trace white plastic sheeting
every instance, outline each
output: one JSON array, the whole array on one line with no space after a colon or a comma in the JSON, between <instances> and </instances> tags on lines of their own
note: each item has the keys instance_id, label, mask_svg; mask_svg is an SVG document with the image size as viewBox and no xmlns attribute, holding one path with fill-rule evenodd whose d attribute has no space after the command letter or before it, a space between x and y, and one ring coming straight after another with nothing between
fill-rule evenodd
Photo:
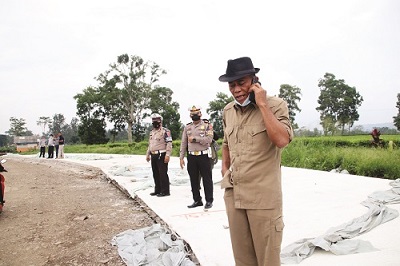
<instances>
[{"instance_id":1,"label":"white plastic sheeting","mask_svg":"<svg viewBox=\"0 0 400 266\"><path fill-rule=\"evenodd\" d=\"M188 255L185 251L184 243L181 239L172 240L171 234L158 224L154 224L153 226L135 230L130 229L119 234L113 237L111 244L117 246L119 255L128 266L137 266L141 265L158 266L194 266L195 264L188 259Z\"/></svg>"},{"instance_id":2,"label":"white plastic sheeting","mask_svg":"<svg viewBox=\"0 0 400 266\"><path fill-rule=\"evenodd\" d=\"M399 216L398 211L387 207L385 204L393 204L400 203L400 178L389 183L393 189L386 191L381 191L375 192L368 196L368 199L360 203L369 208L368 212L361 216L339 226L330 229L323 235L313 238L309 238L301 239L283 248L281 252L281 260L282 264L295 264L300 262L313 254L315 248L320 248L326 251L329 251L336 255L342 255L374 251L377 250L370 242L361 240L349 240L355 237L371 230L381 224L389 221Z\"/></svg>"}]
</instances>

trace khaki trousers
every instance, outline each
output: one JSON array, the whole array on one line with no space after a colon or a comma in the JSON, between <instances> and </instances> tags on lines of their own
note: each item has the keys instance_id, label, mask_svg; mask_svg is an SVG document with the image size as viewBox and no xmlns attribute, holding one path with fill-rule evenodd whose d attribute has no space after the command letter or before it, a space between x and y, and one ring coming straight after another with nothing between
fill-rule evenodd
<instances>
[{"instance_id":1,"label":"khaki trousers","mask_svg":"<svg viewBox=\"0 0 400 266\"><path fill-rule=\"evenodd\" d=\"M224 197L229 225L232 247L236 266L275 266L280 265L280 254L283 231L284 226L282 216L282 209L236 209L234 206L233 189L229 188L225 190Z\"/></svg>"}]
</instances>

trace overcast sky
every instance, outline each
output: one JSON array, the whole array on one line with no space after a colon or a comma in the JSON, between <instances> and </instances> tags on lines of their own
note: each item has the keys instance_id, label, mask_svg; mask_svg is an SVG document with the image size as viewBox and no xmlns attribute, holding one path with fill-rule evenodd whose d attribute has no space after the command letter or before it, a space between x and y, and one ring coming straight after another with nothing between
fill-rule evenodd
<instances>
[{"instance_id":1,"label":"overcast sky","mask_svg":"<svg viewBox=\"0 0 400 266\"><path fill-rule=\"evenodd\" d=\"M218 81L218 77L225 72L227 60L250 55L255 66L260 68L259 77L268 94L277 95L281 84L289 84L301 88L302 95L299 107L303 110L295 118L299 126L314 127L319 124L319 114L316 110L319 93L318 82L327 71L352 86L363 96L364 102L359 109L360 119L356 124L391 123L397 113L396 102L400 87L400 0L334 0L252 1L220 0L216 1L136 0L113 1L95 0L72 0L68 1L48 0L0 0L0 90L1 94L0 135L10 128L10 117L26 119L28 129L36 133L41 133L41 128L35 124L41 116L52 117L59 112L65 116L68 124L76 114L76 102L72 97L87 87L98 85L94 78L109 68L109 64L116 61L117 56L125 53L140 56L145 60L154 61L167 71L158 84L173 89L173 100L180 104L181 122L189 122L188 107L197 104L203 107L203 118L209 118L205 111L218 92L230 93L226 84Z\"/></svg>"}]
</instances>

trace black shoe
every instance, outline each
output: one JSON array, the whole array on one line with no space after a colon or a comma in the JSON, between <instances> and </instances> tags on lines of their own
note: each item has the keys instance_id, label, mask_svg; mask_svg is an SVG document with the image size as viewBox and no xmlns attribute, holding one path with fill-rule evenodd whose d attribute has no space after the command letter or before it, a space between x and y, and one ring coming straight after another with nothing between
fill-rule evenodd
<instances>
[{"instance_id":1,"label":"black shoe","mask_svg":"<svg viewBox=\"0 0 400 266\"><path fill-rule=\"evenodd\" d=\"M200 201L194 202L192 204L186 207L190 208L194 208L199 206L203 206L203 203L200 199Z\"/></svg>"},{"instance_id":2,"label":"black shoe","mask_svg":"<svg viewBox=\"0 0 400 266\"><path fill-rule=\"evenodd\" d=\"M212 208L213 205L212 202L206 202L205 207L204 205L204 209L208 209Z\"/></svg>"},{"instance_id":3,"label":"black shoe","mask_svg":"<svg viewBox=\"0 0 400 266\"><path fill-rule=\"evenodd\" d=\"M170 194L168 193L160 193L156 195L158 196L156 197L161 197L170 196Z\"/></svg>"},{"instance_id":4,"label":"black shoe","mask_svg":"<svg viewBox=\"0 0 400 266\"><path fill-rule=\"evenodd\" d=\"M161 193L159 193L154 192L150 193L151 196L155 196L159 194Z\"/></svg>"}]
</instances>

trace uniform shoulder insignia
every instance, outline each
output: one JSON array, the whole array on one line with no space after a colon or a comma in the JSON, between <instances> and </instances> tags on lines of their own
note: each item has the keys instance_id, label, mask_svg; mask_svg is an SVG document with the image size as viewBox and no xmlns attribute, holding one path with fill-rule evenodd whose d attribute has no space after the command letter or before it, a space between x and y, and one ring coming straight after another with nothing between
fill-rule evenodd
<instances>
[{"instance_id":1,"label":"uniform shoulder insignia","mask_svg":"<svg viewBox=\"0 0 400 266\"><path fill-rule=\"evenodd\" d=\"M190 122L185 125L189 125L193 123L194 122Z\"/></svg>"},{"instance_id":2,"label":"uniform shoulder insignia","mask_svg":"<svg viewBox=\"0 0 400 266\"><path fill-rule=\"evenodd\" d=\"M209 123L211 122L207 119L202 119L205 123Z\"/></svg>"}]
</instances>

